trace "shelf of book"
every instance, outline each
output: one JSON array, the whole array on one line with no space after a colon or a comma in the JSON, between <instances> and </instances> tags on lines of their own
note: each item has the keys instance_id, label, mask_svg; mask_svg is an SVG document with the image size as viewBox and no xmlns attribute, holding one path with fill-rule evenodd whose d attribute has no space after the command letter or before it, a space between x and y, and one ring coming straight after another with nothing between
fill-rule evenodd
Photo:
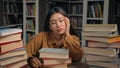
<instances>
[{"instance_id":1,"label":"shelf of book","mask_svg":"<svg viewBox=\"0 0 120 68\"><path fill-rule=\"evenodd\" d=\"M23 24L23 1L21 0L9 0L11 1L7 0L3 0L3 19L4 17L2 24L3 22L2 26L4 26L15 25L16 26L17 24L17 26L21 26L22 27L21 25ZM19 24L20 25L18 25L18 24Z\"/></svg>"},{"instance_id":2,"label":"shelf of book","mask_svg":"<svg viewBox=\"0 0 120 68\"><path fill-rule=\"evenodd\" d=\"M84 21L83 25L86 24L107 24L108 22L108 12L109 4L109 0L85 0L84 2L84 6L83 11L84 9L83 16L83 23Z\"/></svg>"},{"instance_id":3,"label":"shelf of book","mask_svg":"<svg viewBox=\"0 0 120 68\"><path fill-rule=\"evenodd\" d=\"M119 14L120 8L120 1L118 0L110 0L109 11L109 23L116 23L118 26L118 30L120 35L120 25L119 20L120 22L120 12ZM112 5L111 6L111 4L112 4Z\"/></svg>"},{"instance_id":4,"label":"shelf of book","mask_svg":"<svg viewBox=\"0 0 120 68\"><path fill-rule=\"evenodd\" d=\"M82 24L83 26L87 24L108 24L108 14L109 4L109 0L85 0L83 4L83 22L85 23ZM86 42L83 38L85 37L82 37L82 45L85 46L86 44Z\"/></svg>"},{"instance_id":5,"label":"shelf of book","mask_svg":"<svg viewBox=\"0 0 120 68\"><path fill-rule=\"evenodd\" d=\"M24 43L25 45L28 41L29 43L29 40L31 40L33 36L39 32L39 18L38 20L39 16L39 12L38 14L39 10L39 0L24 0L23 2L25 3L23 4L24 8L23 7L24 11L24 17L23 15L24 19L23 21L24 21L23 25L24 24L23 26L24 32L23 31L24 35L23 33L24 39Z\"/></svg>"}]
</instances>

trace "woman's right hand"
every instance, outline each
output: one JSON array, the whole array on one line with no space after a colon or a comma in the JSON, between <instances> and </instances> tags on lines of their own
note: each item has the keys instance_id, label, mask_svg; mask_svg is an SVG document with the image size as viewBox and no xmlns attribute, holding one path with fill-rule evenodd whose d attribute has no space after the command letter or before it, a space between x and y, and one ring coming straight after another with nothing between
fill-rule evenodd
<instances>
[{"instance_id":1,"label":"woman's right hand","mask_svg":"<svg viewBox=\"0 0 120 68\"><path fill-rule=\"evenodd\" d=\"M28 62L30 66L30 67L34 68L38 68L42 66L42 64L38 58L36 57L32 57Z\"/></svg>"}]
</instances>

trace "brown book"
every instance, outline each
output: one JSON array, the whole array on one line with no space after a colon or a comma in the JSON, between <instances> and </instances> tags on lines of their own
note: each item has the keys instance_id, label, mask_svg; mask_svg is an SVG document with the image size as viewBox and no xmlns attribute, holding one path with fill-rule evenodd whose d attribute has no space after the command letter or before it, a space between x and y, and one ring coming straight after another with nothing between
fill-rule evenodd
<instances>
[{"instance_id":1,"label":"brown book","mask_svg":"<svg viewBox=\"0 0 120 68\"><path fill-rule=\"evenodd\" d=\"M114 32L112 31L117 31L117 24L87 24L83 26L83 31L109 31Z\"/></svg>"},{"instance_id":2,"label":"brown book","mask_svg":"<svg viewBox=\"0 0 120 68\"><path fill-rule=\"evenodd\" d=\"M84 36L84 39L87 40L91 40L101 42L110 43L119 42L120 40L120 36L110 37L111 38L105 37L101 37L89 36Z\"/></svg>"},{"instance_id":3,"label":"brown book","mask_svg":"<svg viewBox=\"0 0 120 68\"><path fill-rule=\"evenodd\" d=\"M21 39L20 41L16 41L4 44L1 44L0 47L1 45L0 50L0 54L6 53L10 51L15 50L15 49L23 47L23 41Z\"/></svg>"},{"instance_id":4,"label":"brown book","mask_svg":"<svg viewBox=\"0 0 120 68\"><path fill-rule=\"evenodd\" d=\"M0 59L3 59L11 57L18 56L26 54L26 52L25 48L21 47L21 48L16 49L3 54L0 54Z\"/></svg>"},{"instance_id":5,"label":"brown book","mask_svg":"<svg viewBox=\"0 0 120 68\"><path fill-rule=\"evenodd\" d=\"M40 56L39 58L55 58L64 59L68 59L69 57L69 50L67 49L53 48L43 48L39 50Z\"/></svg>"},{"instance_id":6,"label":"brown book","mask_svg":"<svg viewBox=\"0 0 120 68\"><path fill-rule=\"evenodd\" d=\"M87 61L98 61L102 62L100 61L113 62L117 62L118 58L116 57L110 57L98 55L92 54L85 54L86 60Z\"/></svg>"},{"instance_id":7,"label":"brown book","mask_svg":"<svg viewBox=\"0 0 120 68\"><path fill-rule=\"evenodd\" d=\"M90 54L101 55L102 56L115 57L117 56L117 53L115 48L108 49L104 48L95 48L87 47L83 47L84 53Z\"/></svg>"},{"instance_id":8,"label":"brown book","mask_svg":"<svg viewBox=\"0 0 120 68\"><path fill-rule=\"evenodd\" d=\"M19 40L23 39L21 37L21 32L20 32L18 33L17 33L5 36L0 36L0 43L1 45L7 43Z\"/></svg>"},{"instance_id":9,"label":"brown book","mask_svg":"<svg viewBox=\"0 0 120 68\"><path fill-rule=\"evenodd\" d=\"M43 62L43 65L46 66L51 65L64 64L70 64L71 62L71 58L66 59L62 59L50 58L42 58Z\"/></svg>"},{"instance_id":10,"label":"brown book","mask_svg":"<svg viewBox=\"0 0 120 68\"><path fill-rule=\"evenodd\" d=\"M52 65L44 66L44 68L68 68L68 64L59 64L55 65Z\"/></svg>"},{"instance_id":11,"label":"brown book","mask_svg":"<svg viewBox=\"0 0 120 68\"><path fill-rule=\"evenodd\" d=\"M82 36L90 36L103 37L111 37L118 36L118 31L82 31L81 34L82 32Z\"/></svg>"},{"instance_id":12,"label":"brown book","mask_svg":"<svg viewBox=\"0 0 120 68\"><path fill-rule=\"evenodd\" d=\"M88 47L92 47L103 48L120 48L120 40L119 42L111 43L100 42L89 40L88 41Z\"/></svg>"},{"instance_id":13,"label":"brown book","mask_svg":"<svg viewBox=\"0 0 120 68\"><path fill-rule=\"evenodd\" d=\"M118 64L111 63L103 62L91 61L86 62L89 64L87 65L99 66L100 66L100 68L104 67L103 68L105 67L106 68L119 68Z\"/></svg>"},{"instance_id":14,"label":"brown book","mask_svg":"<svg viewBox=\"0 0 120 68\"><path fill-rule=\"evenodd\" d=\"M16 56L5 59L7 58L4 59L1 59L0 62L0 66L4 66L17 62L27 59L27 55L19 55L21 56Z\"/></svg>"},{"instance_id":15,"label":"brown book","mask_svg":"<svg viewBox=\"0 0 120 68\"><path fill-rule=\"evenodd\" d=\"M3 67L10 68L20 68L27 64L27 62L25 58L24 60L23 60L13 63L10 64Z\"/></svg>"}]
</instances>

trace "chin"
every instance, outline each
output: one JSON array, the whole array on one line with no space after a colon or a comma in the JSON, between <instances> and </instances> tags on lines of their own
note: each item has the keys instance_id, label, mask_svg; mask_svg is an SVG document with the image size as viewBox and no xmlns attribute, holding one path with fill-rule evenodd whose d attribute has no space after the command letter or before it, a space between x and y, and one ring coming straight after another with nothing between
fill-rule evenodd
<instances>
[{"instance_id":1,"label":"chin","mask_svg":"<svg viewBox=\"0 0 120 68\"><path fill-rule=\"evenodd\" d=\"M66 32L57 32L57 34L61 35L65 33Z\"/></svg>"}]
</instances>

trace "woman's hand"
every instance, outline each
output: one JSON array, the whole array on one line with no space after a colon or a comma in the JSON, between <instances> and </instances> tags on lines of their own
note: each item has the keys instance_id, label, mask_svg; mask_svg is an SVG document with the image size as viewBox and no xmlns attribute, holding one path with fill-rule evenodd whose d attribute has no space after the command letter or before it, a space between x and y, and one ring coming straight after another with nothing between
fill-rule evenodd
<instances>
[{"instance_id":1,"label":"woman's hand","mask_svg":"<svg viewBox=\"0 0 120 68\"><path fill-rule=\"evenodd\" d=\"M31 67L33 67L37 68L42 66L42 64L38 58L37 57L33 57L29 60L31 61L28 61Z\"/></svg>"},{"instance_id":2,"label":"woman's hand","mask_svg":"<svg viewBox=\"0 0 120 68\"><path fill-rule=\"evenodd\" d=\"M65 33L66 35L70 35L70 21L66 16L64 20L66 25L66 29Z\"/></svg>"}]
</instances>

